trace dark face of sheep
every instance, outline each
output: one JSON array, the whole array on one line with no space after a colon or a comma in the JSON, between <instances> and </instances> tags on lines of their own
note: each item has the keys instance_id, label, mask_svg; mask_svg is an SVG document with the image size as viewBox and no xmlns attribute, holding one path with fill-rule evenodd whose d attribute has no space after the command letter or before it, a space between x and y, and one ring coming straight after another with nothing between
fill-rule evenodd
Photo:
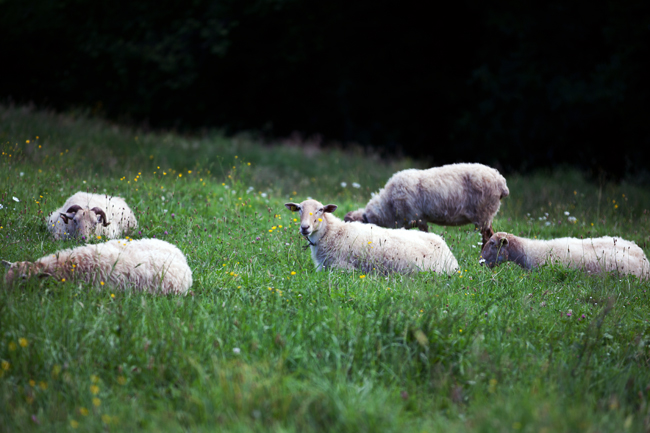
<instances>
[{"instance_id":1,"label":"dark face of sheep","mask_svg":"<svg viewBox=\"0 0 650 433\"><path fill-rule=\"evenodd\" d=\"M285 207L293 212L299 212L301 225L300 226L300 235L307 237L317 232L318 232L323 222L323 214L328 212L331 213L337 209L337 206L332 204L324 205L315 200L306 200L299 204L293 203L286 203Z\"/></svg>"},{"instance_id":2,"label":"dark face of sheep","mask_svg":"<svg viewBox=\"0 0 650 433\"><path fill-rule=\"evenodd\" d=\"M15 262L13 263L3 260L2 263L8 270L5 276L5 282L10 287L14 284L18 284L20 281L25 280L35 275L39 275L39 277L46 277L51 275L41 272L41 267L34 263L25 261L21 262Z\"/></svg>"},{"instance_id":3,"label":"dark face of sheep","mask_svg":"<svg viewBox=\"0 0 650 433\"><path fill-rule=\"evenodd\" d=\"M346 222L352 222L356 221L360 222L367 223L369 222L366 215L365 210L364 208L353 211L348 212L344 218L345 223Z\"/></svg>"},{"instance_id":4,"label":"dark face of sheep","mask_svg":"<svg viewBox=\"0 0 650 433\"><path fill-rule=\"evenodd\" d=\"M482 250L480 263L485 264L491 268L509 260L509 241L506 233L495 233L484 246Z\"/></svg>"},{"instance_id":5,"label":"dark face of sheep","mask_svg":"<svg viewBox=\"0 0 650 433\"><path fill-rule=\"evenodd\" d=\"M106 221L106 216L103 210L98 207L88 210L89 209L84 209L77 205L73 205L68 209L66 213L61 213L60 215L65 224L69 226L68 232L87 237L92 233L94 233L98 224L101 224L105 227L111 223Z\"/></svg>"}]
</instances>

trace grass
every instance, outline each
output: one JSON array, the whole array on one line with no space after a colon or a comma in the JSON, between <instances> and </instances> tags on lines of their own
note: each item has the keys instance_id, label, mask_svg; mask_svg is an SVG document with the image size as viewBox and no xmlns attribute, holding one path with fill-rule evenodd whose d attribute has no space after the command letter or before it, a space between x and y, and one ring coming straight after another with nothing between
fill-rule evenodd
<instances>
[{"instance_id":1,"label":"grass","mask_svg":"<svg viewBox=\"0 0 650 433\"><path fill-rule=\"evenodd\" d=\"M121 195L135 209L140 225L133 238L156 236L176 244L187 256L195 278L190 297L158 297L141 293L91 289L83 284L44 279L11 290L0 284L0 425L4 431L188 431L497 431L646 431L650 426L650 313L649 285L628 276L589 276L556 265L528 272L510 264L491 270L478 265L480 236L470 227L429 227L446 238L462 268L454 277L427 274L379 276L337 271L317 274L292 217L282 203L312 198L339 205L338 217L362 205L395 171L418 164L407 159L387 162L362 151L345 152L289 143L262 144L250 137L227 138L214 131L195 137L138 131L72 113L62 115L5 105L0 108L0 257L9 261L34 259L78 243L51 241L44 218L77 190ZM531 237L618 235L638 243L648 254L650 191L631 184L589 183L577 172L568 170L508 176L510 191L494 224L497 229Z\"/></svg>"}]
</instances>

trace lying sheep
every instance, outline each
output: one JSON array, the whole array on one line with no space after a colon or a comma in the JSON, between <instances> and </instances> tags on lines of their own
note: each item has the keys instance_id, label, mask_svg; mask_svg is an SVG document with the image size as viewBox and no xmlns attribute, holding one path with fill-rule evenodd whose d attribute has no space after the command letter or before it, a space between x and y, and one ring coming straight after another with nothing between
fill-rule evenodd
<instances>
[{"instance_id":1,"label":"lying sheep","mask_svg":"<svg viewBox=\"0 0 650 433\"><path fill-rule=\"evenodd\" d=\"M19 278L25 279L33 276L46 277L53 277L59 280L79 280L98 286L104 283L119 289L132 288L139 291L146 291L153 294L186 294L192 284L192 273L183 254L176 246L158 239L126 240L120 239L97 244L91 244L61 251L41 258L35 262L2 262L9 269L5 277L6 284L10 286Z\"/></svg>"},{"instance_id":2,"label":"lying sheep","mask_svg":"<svg viewBox=\"0 0 650 433\"><path fill-rule=\"evenodd\" d=\"M502 232L498 232L493 235L483 248L481 262L493 267L505 261L512 261L526 269L534 268L546 263L560 263L569 267L581 269L593 274L603 272L616 271L621 274L632 274L642 279L648 278L650 269L649 262L642 249L633 242L620 238L606 237L581 239L568 237L549 240L537 240L524 238Z\"/></svg>"},{"instance_id":3,"label":"lying sheep","mask_svg":"<svg viewBox=\"0 0 650 433\"><path fill-rule=\"evenodd\" d=\"M473 223L481 232L484 245L494 232L492 228L492 222L500 206L500 200L510 194L505 179L497 170L481 164L471 163L447 165L426 170L408 169L396 173L389 179L384 188L369 201L365 208L350 212L344 217L345 222L357 221L376 224L383 227L417 227L422 231L428 231L427 222L445 226L456 226Z\"/></svg>"},{"instance_id":4,"label":"lying sheep","mask_svg":"<svg viewBox=\"0 0 650 433\"><path fill-rule=\"evenodd\" d=\"M123 199L118 197L82 192L77 192L67 200L63 206L49 215L48 229L57 240L75 237L87 238L91 236L104 236L113 239L121 236L138 225L135 215Z\"/></svg>"},{"instance_id":5,"label":"lying sheep","mask_svg":"<svg viewBox=\"0 0 650 433\"><path fill-rule=\"evenodd\" d=\"M324 206L317 201L309 199L299 204L289 203L284 204L289 210L300 213L300 233L309 241L312 257L318 271L332 268L359 269L365 272L377 271L381 273L429 271L442 272L449 274L458 269L458 263L443 239L435 234L416 231L384 229L375 225L355 222L346 224L332 214L338 206L332 204Z\"/></svg>"}]
</instances>

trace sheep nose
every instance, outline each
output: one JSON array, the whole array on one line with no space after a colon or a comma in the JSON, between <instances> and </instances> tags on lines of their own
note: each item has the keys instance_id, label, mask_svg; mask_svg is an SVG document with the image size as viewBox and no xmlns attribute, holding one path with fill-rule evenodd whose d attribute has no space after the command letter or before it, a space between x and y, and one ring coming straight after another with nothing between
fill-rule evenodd
<instances>
[{"instance_id":1,"label":"sheep nose","mask_svg":"<svg viewBox=\"0 0 650 433\"><path fill-rule=\"evenodd\" d=\"M308 232L309 231L309 227L311 226L307 225L301 225L300 230L302 234L303 232L303 234Z\"/></svg>"}]
</instances>

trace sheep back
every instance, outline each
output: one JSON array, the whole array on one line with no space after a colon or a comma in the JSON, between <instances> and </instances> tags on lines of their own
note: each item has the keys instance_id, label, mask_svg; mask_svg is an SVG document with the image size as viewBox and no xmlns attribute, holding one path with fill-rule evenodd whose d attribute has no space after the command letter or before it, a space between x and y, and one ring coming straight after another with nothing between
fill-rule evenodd
<instances>
[{"instance_id":1,"label":"sheep back","mask_svg":"<svg viewBox=\"0 0 650 433\"><path fill-rule=\"evenodd\" d=\"M396 230L386 229L373 224L364 224L357 222L345 223L331 214L326 214L327 224L327 232L312 249L312 258L318 269L329 268L358 269L364 272L377 272L381 273L396 272L408 273L422 271L434 271L450 274L458 269L458 263L444 240L436 234L402 229Z\"/></svg>"},{"instance_id":2,"label":"sheep back","mask_svg":"<svg viewBox=\"0 0 650 433\"><path fill-rule=\"evenodd\" d=\"M494 216L499 210L501 199L509 194L505 179L497 170L481 164L463 163L436 167L425 170L410 169L401 171L393 175L382 190L370 200L365 209L367 221L386 227L411 227L414 222L423 221L426 228L426 222L448 226L455 226L473 223L482 230L490 227Z\"/></svg>"},{"instance_id":3,"label":"sheep back","mask_svg":"<svg viewBox=\"0 0 650 433\"><path fill-rule=\"evenodd\" d=\"M60 279L64 278L84 281L98 287L101 282L119 289L132 288L139 291L144 291L154 294L186 294L192 284L192 273L182 252L175 246L167 242L156 239L127 240L119 239L97 244L90 244L60 251L37 260L32 267L39 272Z\"/></svg>"}]
</instances>

